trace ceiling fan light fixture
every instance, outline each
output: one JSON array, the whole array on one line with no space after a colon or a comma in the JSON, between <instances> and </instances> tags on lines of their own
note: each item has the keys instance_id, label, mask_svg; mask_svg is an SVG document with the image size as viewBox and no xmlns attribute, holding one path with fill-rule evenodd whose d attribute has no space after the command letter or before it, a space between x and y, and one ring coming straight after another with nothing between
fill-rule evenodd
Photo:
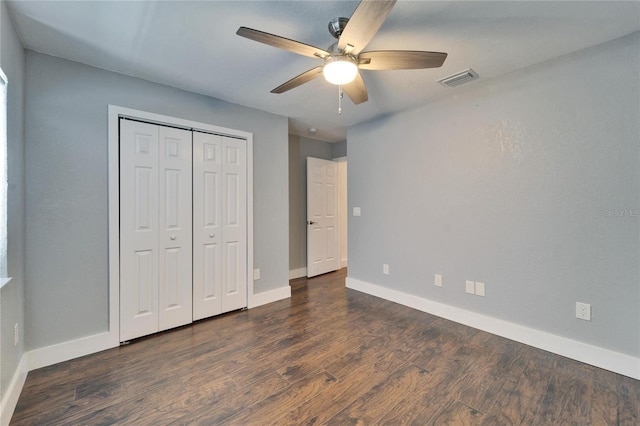
<instances>
[{"instance_id":1,"label":"ceiling fan light fixture","mask_svg":"<svg viewBox=\"0 0 640 426\"><path fill-rule=\"evenodd\" d=\"M331 56L325 59L325 64L323 68L323 75L328 82L335 85L344 85L350 83L355 79L358 72L358 68L356 62L352 57L345 55L337 55L335 56Z\"/></svg>"}]
</instances>

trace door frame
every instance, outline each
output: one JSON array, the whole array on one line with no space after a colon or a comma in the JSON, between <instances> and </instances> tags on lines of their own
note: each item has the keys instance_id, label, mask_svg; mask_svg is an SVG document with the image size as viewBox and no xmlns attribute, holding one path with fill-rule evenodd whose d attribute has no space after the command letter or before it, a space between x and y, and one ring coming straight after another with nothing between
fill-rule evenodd
<instances>
[{"instance_id":1,"label":"door frame","mask_svg":"<svg viewBox=\"0 0 640 426\"><path fill-rule=\"evenodd\" d=\"M108 230L109 320L108 340L113 347L118 346L120 342L119 330L120 326L120 256L119 250L120 242L120 235L119 170L119 118L125 117L160 125L165 125L193 130L198 130L246 140L247 148L246 158L247 168L247 308L260 304L254 301L254 282L253 278L254 258L253 229L253 133L173 117L109 104L108 109Z\"/></svg>"},{"instance_id":2,"label":"door frame","mask_svg":"<svg viewBox=\"0 0 640 426\"><path fill-rule=\"evenodd\" d=\"M348 160L347 156L334 158L331 160L338 163L338 221L339 246L340 258L340 269L348 267L348 221L349 217L348 210L348 187L347 183L348 179ZM347 178L341 172L340 163L344 163L347 168ZM341 199L341 194L343 190L347 192L344 204ZM343 238L344 237L346 247L344 250L342 244ZM343 220L346 224L346 229L343 229Z\"/></svg>"}]
</instances>

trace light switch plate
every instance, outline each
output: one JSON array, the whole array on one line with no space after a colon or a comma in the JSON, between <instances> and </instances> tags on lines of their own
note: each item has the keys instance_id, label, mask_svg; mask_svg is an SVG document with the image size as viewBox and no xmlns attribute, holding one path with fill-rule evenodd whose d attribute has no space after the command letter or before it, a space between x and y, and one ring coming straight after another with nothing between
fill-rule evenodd
<instances>
[{"instance_id":1,"label":"light switch plate","mask_svg":"<svg viewBox=\"0 0 640 426\"><path fill-rule=\"evenodd\" d=\"M443 286L442 281L442 275L438 274L435 274L434 277L434 285L438 287L442 287Z\"/></svg>"},{"instance_id":2,"label":"light switch plate","mask_svg":"<svg viewBox=\"0 0 640 426\"><path fill-rule=\"evenodd\" d=\"M261 278L261 274L260 269L254 269L254 273L253 276L254 280L259 280Z\"/></svg>"},{"instance_id":3,"label":"light switch plate","mask_svg":"<svg viewBox=\"0 0 640 426\"><path fill-rule=\"evenodd\" d=\"M476 282L475 285L475 294L479 296L485 296L485 283L481 282Z\"/></svg>"},{"instance_id":4,"label":"light switch plate","mask_svg":"<svg viewBox=\"0 0 640 426\"><path fill-rule=\"evenodd\" d=\"M359 207L353 207L353 216L361 216L361 208Z\"/></svg>"},{"instance_id":5,"label":"light switch plate","mask_svg":"<svg viewBox=\"0 0 640 426\"><path fill-rule=\"evenodd\" d=\"M465 285L465 289L466 293L471 294L475 294L475 285L474 281L472 281L466 280Z\"/></svg>"},{"instance_id":6,"label":"light switch plate","mask_svg":"<svg viewBox=\"0 0 640 426\"><path fill-rule=\"evenodd\" d=\"M387 264L383 264L383 274L388 275L389 275L390 271L389 273L389 265Z\"/></svg>"}]
</instances>

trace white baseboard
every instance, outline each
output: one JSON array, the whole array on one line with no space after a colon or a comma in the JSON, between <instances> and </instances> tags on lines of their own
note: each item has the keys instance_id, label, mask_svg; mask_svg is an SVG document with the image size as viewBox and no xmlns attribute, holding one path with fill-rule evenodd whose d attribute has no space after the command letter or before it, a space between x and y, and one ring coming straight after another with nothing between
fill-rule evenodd
<instances>
[{"instance_id":1,"label":"white baseboard","mask_svg":"<svg viewBox=\"0 0 640 426\"><path fill-rule=\"evenodd\" d=\"M29 369L28 366L28 360L26 354L24 354L21 359L9 385L5 393L2 398L0 409L0 425L5 426L9 425L12 416L15 410L21 392L25 383Z\"/></svg>"},{"instance_id":2,"label":"white baseboard","mask_svg":"<svg viewBox=\"0 0 640 426\"><path fill-rule=\"evenodd\" d=\"M26 353L28 371L33 370L80 357L112 348L117 347L119 343L117 338L113 333L107 332L97 334L33 350ZM291 290L288 284L287 285L277 289L264 292L253 295L249 308L255 307L283 299L291 297Z\"/></svg>"},{"instance_id":3,"label":"white baseboard","mask_svg":"<svg viewBox=\"0 0 640 426\"><path fill-rule=\"evenodd\" d=\"M28 372L34 370L119 346L118 340L110 331L37 349L28 352L23 355L6 392L2 397L0 405L0 426L8 426L15 409L21 392L27 377ZM287 285L280 288L253 295L250 308L255 307L291 297L291 288Z\"/></svg>"},{"instance_id":4,"label":"white baseboard","mask_svg":"<svg viewBox=\"0 0 640 426\"><path fill-rule=\"evenodd\" d=\"M289 280L294 279L302 277L305 277L307 274L307 268L305 267L303 268L295 269L289 271Z\"/></svg>"},{"instance_id":5,"label":"white baseboard","mask_svg":"<svg viewBox=\"0 0 640 426\"><path fill-rule=\"evenodd\" d=\"M114 342L110 332L102 333L33 350L27 353L29 371L55 364L112 348L117 346Z\"/></svg>"},{"instance_id":6,"label":"white baseboard","mask_svg":"<svg viewBox=\"0 0 640 426\"><path fill-rule=\"evenodd\" d=\"M563 356L620 374L636 379L640 379L640 359L624 354L527 327L426 299L349 277L346 277L346 287L394 302L456 322Z\"/></svg>"},{"instance_id":7,"label":"white baseboard","mask_svg":"<svg viewBox=\"0 0 640 426\"><path fill-rule=\"evenodd\" d=\"M291 297L291 289L289 285L287 285L280 288L263 292L261 293L254 294L249 306L248 307L249 309Z\"/></svg>"}]
</instances>

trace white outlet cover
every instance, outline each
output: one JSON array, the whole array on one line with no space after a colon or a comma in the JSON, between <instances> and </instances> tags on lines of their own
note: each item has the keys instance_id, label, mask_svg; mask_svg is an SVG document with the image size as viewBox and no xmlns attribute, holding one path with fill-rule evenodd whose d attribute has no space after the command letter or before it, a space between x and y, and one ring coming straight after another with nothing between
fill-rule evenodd
<instances>
[{"instance_id":1,"label":"white outlet cover","mask_svg":"<svg viewBox=\"0 0 640 426\"><path fill-rule=\"evenodd\" d=\"M485 296L485 283L481 282L476 282L475 285L475 294L479 296Z\"/></svg>"},{"instance_id":2,"label":"white outlet cover","mask_svg":"<svg viewBox=\"0 0 640 426\"><path fill-rule=\"evenodd\" d=\"M434 277L434 285L438 287L442 287L443 286L442 281L442 275L438 274L435 274Z\"/></svg>"},{"instance_id":3,"label":"white outlet cover","mask_svg":"<svg viewBox=\"0 0 640 426\"><path fill-rule=\"evenodd\" d=\"M591 305L586 303L576 302L576 318L588 321L591 321Z\"/></svg>"},{"instance_id":4,"label":"white outlet cover","mask_svg":"<svg viewBox=\"0 0 640 426\"><path fill-rule=\"evenodd\" d=\"M466 293L471 294L475 294L475 285L474 281L472 281L466 280L465 285L465 289Z\"/></svg>"},{"instance_id":5,"label":"white outlet cover","mask_svg":"<svg viewBox=\"0 0 640 426\"><path fill-rule=\"evenodd\" d=\"M260 269L254 269L254 273L253 276L254 280L259 280L261 277L261 273Z\"/></svg>"}]
</instances>

